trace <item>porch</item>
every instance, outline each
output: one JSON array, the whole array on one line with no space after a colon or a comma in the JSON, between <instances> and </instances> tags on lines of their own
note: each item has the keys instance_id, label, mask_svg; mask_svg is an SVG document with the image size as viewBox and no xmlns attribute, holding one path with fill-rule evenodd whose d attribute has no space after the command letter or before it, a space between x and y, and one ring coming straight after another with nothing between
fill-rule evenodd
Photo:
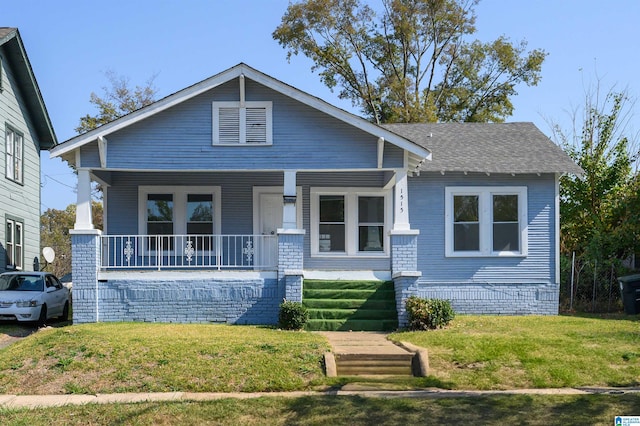
<instances>
[{"instance_id":1,"label":"porch","mask_svg":"<svg viewBox=\"0 0 640 426\"><path fill-rule=\"evenodd\" d=\"M217 270L253 270L276 271L278 266L277 251L277 237L273 235L192 235L100 235L100 265L102 271L125 270Z\"/></svg>"}]
</instances>

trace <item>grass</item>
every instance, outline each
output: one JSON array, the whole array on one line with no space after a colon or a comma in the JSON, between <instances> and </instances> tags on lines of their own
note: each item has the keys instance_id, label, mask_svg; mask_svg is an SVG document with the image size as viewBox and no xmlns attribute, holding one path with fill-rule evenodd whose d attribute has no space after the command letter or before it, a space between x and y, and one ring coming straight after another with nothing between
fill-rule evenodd
<instances>
[{"instance_id":1,"label":"grass","mask_svg":"<svg viewBox=\"0 0 640 426\"><path fill-rule=\"evenodd\" d=\"M428 349L433 378L444 387L456 389L482 389L547 388L591 386L640 386L640 321L638 316L619 316L614 318L557 316L531 317L458 316L447 329L427 332L414 332L396 333L391 336L392 340L406 341Z\"/></svg>"},{"instance_id":2,"label":"grass","mask_svg":"<svg viewBox=\"0 0 640 426\"><path fill-rule=\"evenodd\" d=\"M639 316L599 317L516 317L458 316L448 328L436 331L394 333L389 337L428 348L432 373L426 378L385 378L339 377L332 380L323 376L321 361L328 344L320 335L306 332L286 332L264 327L213 325L189 325L130 323L91 324L43 329L0 351L0 394L102 393L167 391L220 392L278 391L350 387L394 390L433 387L456 389L499 389L545 387L640 386L640 320ZM639 415L640 393L619 395L497 395L468 398L390 399L347 397L262 398L247 400L226 399L217 401L95 405L26 410L0 409L3 425L115 424L139 425L156 424L409 424L422 423L503 424L611 424L617 415ZM21 326L0 326L0 334L19 335Z\"/></svg>"},{"instance_id":3,"label":"grass","mask_svg":"<svg viewBox=\"0 0 640 426\"><path fill-rule=\"evenodd\" d=\"M285 332L268 328L215 325L193 325L126 323L101 323L40 330L27 338L0 351L0 394L35 394L153 392L180 391L203 392L210 391L223 392L284 391L309 388L315 384L323 382L324 376L320 360L329 346L321 336L309 333Z\"/></svg>"},{"instance_id":4,"label":"grass","mask_svg":"<svg viewBox=\"0 0 640 426\"><path fill-rule=\"evenodd\" d=\"M206 425L210 424L223 425L287 425L294 424L317 425L335 424L368 425L373 424L396 425L418 424L547 425L585 424L594 425L613 425L615 416L637 414L640 403L640 394L623 395L545 396L519 395L463 398L423 399L392 399L349 397L262 398L249 400L226 399L206 402L178 402L74 406L31 410L0 410L0 415L4 425L105 425L109 424L144 425Z\"/></svg>"}]
</instances>

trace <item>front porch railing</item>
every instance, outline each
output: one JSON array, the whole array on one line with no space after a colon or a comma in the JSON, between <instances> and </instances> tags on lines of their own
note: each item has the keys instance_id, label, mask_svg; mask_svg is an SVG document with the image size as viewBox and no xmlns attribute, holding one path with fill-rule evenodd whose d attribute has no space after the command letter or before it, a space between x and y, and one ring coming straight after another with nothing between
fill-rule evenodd
<instances>
[{"instance_id":1,"label":"front porch railing","mask_svg":"<svg viewBox=\"0 0 640 426\"><path fill-rule=\"evenodd\" d=\"M185 268L202 269L251 269L268 270L277 268L277 237L273 235L102 235L101 240L101 269L181 269Z\"/></svg>"}]
</instances>

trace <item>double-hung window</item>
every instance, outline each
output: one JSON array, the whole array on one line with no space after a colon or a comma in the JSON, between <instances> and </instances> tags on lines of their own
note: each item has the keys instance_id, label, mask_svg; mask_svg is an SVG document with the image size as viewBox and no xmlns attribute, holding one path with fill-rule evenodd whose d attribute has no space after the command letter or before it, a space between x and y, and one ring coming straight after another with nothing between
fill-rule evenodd
<instances>
[{"instance_id":1,"label":"double-hung window","mask_svg":"<svg viewBox=\"0 0 640 426\"><path fill-rule=\"evenodd\" d=\"M5 135L6 147L5 146L6 158L6 178L18 183L23 183L23 148L24 144L22 135L11 128L7 126Z\"/></svg>"},{"instance_id":2,"label":"double-hung window","mask_svg":"<svg viewBox=\"0 0 640 426\"><path fill-rule=\"evenodd\" d=\"M224 102L220 100L213 103L213 115L212 119L213 125L213 145L268 145L272 144L272 103L268 101Z\"/></svg>"},{"instance_id":3,"label":"double-hung window","mask_svg":"<svg viewBox=\"0 0 640 426\"><path fill-rule=\"evenodd\" d=\"M524 256L527 252L527 192L526 187L447 187L445 193L445 251L447 256Z\"/></svg>"},{"instance_id":4,"label":"double-hung window","mask_svg":"<svg viewBox=\"0 0 640 426\"><path fill-rule=\"evenodd\" d=\"M365 256L369 255L376 256L388 254L388 239L387 232L390 228L391 210L391 198L388 191L377 190L369 188L311 188L311 232L312 256Z\"/></svg>"},{"instance_id":5,"label":"double-hung window","mask_svg":"<svg viewBox=\"0 0 640 426\"><path fill-rule=\"evenodd\" d=\"M6 219L6 267L18 270L23 270L23 259L24 261L23 244L24 239L23 232L23 223L14 219Z\"/></svg>"}]
</instances>

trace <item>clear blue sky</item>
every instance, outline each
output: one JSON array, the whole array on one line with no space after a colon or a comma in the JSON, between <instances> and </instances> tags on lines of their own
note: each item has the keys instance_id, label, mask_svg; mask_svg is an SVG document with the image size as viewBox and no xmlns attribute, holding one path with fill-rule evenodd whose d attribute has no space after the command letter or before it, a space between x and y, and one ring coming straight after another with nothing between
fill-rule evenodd
<instances>
[{"instance_id":1,"label":"clear blue sky","mask_svg":"<svg viewBox=\"0 0 640 426\"><path fill-rule=\"evenodd\" d=\"M95 1L71 0L20 0L4 1L0 9L0 25L19 28L58 138L62 142L72 137L81 116L95 113L89 102L90 92L102 93L101 88L108 84L103 72L110 70L128 77L133 85L143 85L151 75L158 74L155 83L160 98L168 95L242 62L302 90L353 112L349 102L341 101L319 82L318 76L310 71L311 62L303 56L294 57L288 64L285 51L270 37L288 4L288 0L121 0ZM533 121L545 134L550 134L549 119L568 124L567 111L582 104L585 84L595 80L596 70L606 88L615 84L621 89L626 86L635 98L639 92L640 58L637 45L640 40L640 1L628 0L595 1L587 0L483 0L477 7L477 38L486 42L504 34L515 41L526 39L530 48L541 48L550 53L543 67L541 83L535 87L519 87L519 95L514 99L515 113L508 121ZM75 176L67 164L42 153L42 211L51 208L62 209L75 202ZM632 132L640 128L637 116L631 124Z\"/></svg>"}]
</instances>

